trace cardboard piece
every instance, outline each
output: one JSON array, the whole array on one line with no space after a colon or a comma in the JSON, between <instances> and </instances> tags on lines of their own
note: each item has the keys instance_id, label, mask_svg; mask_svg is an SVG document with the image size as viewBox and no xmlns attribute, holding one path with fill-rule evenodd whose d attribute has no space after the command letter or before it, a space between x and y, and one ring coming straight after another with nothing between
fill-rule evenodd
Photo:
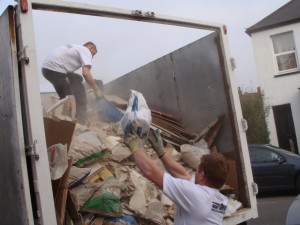
<instances>
[{"instance_id":1,"label":"cardboard piece","mask_svg":"<svg viewBox=\"0 0 300 225\"><path fill-rule=\"evenodd\" d=\"M68 214L72 220L74 224L78 224L82 225L84 224L83 219L81 215L81 214L78 213L73 199L71 193L70 195L70 191L68 189L67 204L67 208Z\"/></svg>"},{"instance_id":2,"label":"cardboard piece","mask_svg":"<svg viewBox=\"0 0 300 225\"><path fill-rule=\"evenodd\" d=\"M58 179L59 180L52 181L52 183L54 198L56 211L60 220L60 221L62 224L64 223L67 198L68 193L68 189L67 182L71 166L72 166L72 159L69 159L68 162L68 167L62 178Z\"/></svg>"},{"instance_id":3,"label":"cardboard piece","mask_svg":"<svg viewBox=\"0 0 300 225\"><path fill-rule=\"evenodd\" d=\"M60 143L64 145L67 144L68 148L66 149L69 150L73 135L75 129L76 123L70 121L66 121L57 119L48 118L44 117L44 125L45 129L46 141L47 148L55 144L59 144ZM68 190L67 182L71 166L72 166L72 159L68 159L68 167L64 174L60 179L52 181L53 194L54 198L56 211L58 219L62 225L65 217L66 205Z\"/></svg>"},{"instance_id":4,"label":"cardboard piece","mask_svg":"<svg viewBox=\"0 0 300 225\"><path fill-rule=\"evenodd\" d=\"M238 197L239 195L239 191L237 175L236 164L237 163L233 160L228 160L229 166L229 173L228 178L226 184L233 188L234 190L233 189L234 194Z\"/></svg>"},{"instance_id":5,"label":"cardboard piece","mask_svg":"<svg viewBox=\"0 0 300 225\"><path fill-rule=\"evenodd\" d=\"M75 122L67 121L56 119L48 118L44 117L44 125L45 129L46 139L47 148L55 144L56 144L60 143L64 145L67 144L69 149L72 139L76 124Z\"/></svg>"}]
</instances>

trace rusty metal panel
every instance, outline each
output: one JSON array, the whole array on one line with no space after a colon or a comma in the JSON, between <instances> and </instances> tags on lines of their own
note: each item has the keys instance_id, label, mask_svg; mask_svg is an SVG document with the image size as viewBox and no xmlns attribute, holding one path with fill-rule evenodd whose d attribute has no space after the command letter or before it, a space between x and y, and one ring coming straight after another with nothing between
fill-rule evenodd
<instances>
[{"instance_id":1,"label":"rusty metal panel","mask_svg":"<svg viewBox=\"0 0 300 225\"><path fill-rule=\"evenodd\" d=\"M30 200L30 196L27 191L29 190L28 184L26 181L27 177L25 157L25 150L23 137L18 84L18 77L16 71L16 48L14 24L14 12L12 8L8 8L0 17L0 66L1 70L0 81L0 151L0 200L0 220L2 225L6 225L17 224L21 225L30 224L30 220L28 213L32 209L28 209L28 197Z\"/></svg>"},{"instance_id":2,"label":"rusty metal panel","mask_svg":"<svg viewBox=\"0 0 300 225\"><path fill-rule=\"evenodd\" d=\"M210 122L215 120L221 112L225 113L225 119L219 135L216 140L218 146L222 146L221 151L228 151L234 149L232 132L233 133L230 121L231 116L229 111L228 90L225 86L223 63L220 59L223 57L220 52L218 46L219 39L217 31L211 34L158 59L131 72L105 85L105 92L109 94L114 94L128 100L129 95L129 89L137 90L143 94L150 108L174 115L175 116L181 118L183 126L188 130L195 133L200 133Z\"/></svg>"},{"instance_id":3,"label":"rusty metal panel","mask_svg":"<svg viewBox=\"0 0 300 225\"><path fill-rule=\"evenodd\" d=\"M217 48L215 42L215 35L210 35L210 36L190 44L176 52L172 53L172 57L174 65L174 72L178 90L179 102L180 110L182 113L183 124L193 131L200 131L206 127L208 121L213 121L222 111L227 113L227 106L223 84L223 80L219 62L219 58Z\"/></svg>"},{"instance_id":4,"label":"rusty metal panel","mask_svg":"<svg viewBox=\"0 0 300 225\"><path fill-rule=\"evenodd\" d=\"M217 32L188 45L178 51L172 52L172 59L174 66L174 71L178 93L178 103L182 117L182 124L191 131L197 133L202 131L208 124L210 122L216 119L220 113L225 113L225 119L219 134L216 139L216 144L222 152L234 149L233 134L230 121L231 117L229 109L230 105L228 98L227 99L228 91L224 85L225 74L223 69L224 65L220 58L224 58L218 50L218 46L219 38Z\"/></svg>"},{"instance_id":5,"label":"rusty metal panel","mask_svg":"<svg viewBox=\"0 0 300 225\"><path fill-rule=\"evenodd\" d=\"M145 96L147 103L151 109L163 111L163 112L172 114L176 116L180 116L180 112L178 106L176 86L174 78L173 69L173 64L171 60L171 55L167 55L131 72L105 85L105 92L120 96L125 99L129 99L130 89L136 90L140 92Z\"/></svg>"}]
</instances>

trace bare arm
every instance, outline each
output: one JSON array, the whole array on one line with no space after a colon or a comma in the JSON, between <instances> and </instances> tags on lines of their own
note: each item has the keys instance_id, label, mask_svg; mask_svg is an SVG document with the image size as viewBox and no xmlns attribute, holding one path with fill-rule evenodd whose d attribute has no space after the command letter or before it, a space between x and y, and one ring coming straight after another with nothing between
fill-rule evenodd
<instances>
[{"instance_id":1,"label":"bare arm","mask_svg":"<svg viewBox=\"0 0 300 225\"><path fill-rule=\"evenodd\" d=\"M99 91L99 89L96 83L95 82L90 70L90 66L83 66L82 69L82 74L85 80L92 89L96 92L98 89Z\"/></svg>"},{"instance_id":2,"label":"bare arm","mask_svg":"<svg viewBox=\"0 0 300 225\"><path fill-rule=\"evenodd\" d=\"M153 149L157 154L163 163L167 171L174 177L188 180L192 178L192 177L186 170L182 165L177 162L166 153L164 148L162 139L160 134L160 130L158 129L154 130L152 129L148 137L148 140L152 146Z\"/></svg>"},{"instance_id":3,"label":"bare arm","mask_svg":"<svg viewBox=\"0 0 300 225\"><path fill-rule=\"evenodd\" d=\"M152 160L151 160L143 150L144 148L144 143L142 139L137 135L134 129L131 129L132 134L127 138L126 142L131 152L137 166L140 170L142 174L154 183L160 188L163 189L163 181L164 171ZM159 154L162 161L166 169L172 176L183 179L191 179L192 177L185 169L184 167L173 159L167 154L165 154L161 138L160 137L159 132L156 133L152 131L152 133L148 138L154 150L163 154Z\"/></svg>"},{"instance_id":4,"label":"bare arm","mask_svg":"<svg viewBox=\"0 0 300 225\"><path fill-rule=\"evenodd\" d=\"M161 157L161 161L162 161L164 166L169 173L173 176L177 178L179 178L189 180L192 178L192 175L186 171L186 169L180 164L174 160L171 156L166 153Z\"/></svg>"},{"instance_id":5,"label":"bare arm","mask_svg":"<svg viewBox=\"0 0 300 225\"><path fill-rule=\"evenodd\" d=\"M160 188L162 189L163 187L163 180L164 172L154 161L149 158L143 150L138 150L140 151L135 151L133 154L134 159L137 166L140 170L142 174L155 184Z\"/></svg>"}]
</instances>

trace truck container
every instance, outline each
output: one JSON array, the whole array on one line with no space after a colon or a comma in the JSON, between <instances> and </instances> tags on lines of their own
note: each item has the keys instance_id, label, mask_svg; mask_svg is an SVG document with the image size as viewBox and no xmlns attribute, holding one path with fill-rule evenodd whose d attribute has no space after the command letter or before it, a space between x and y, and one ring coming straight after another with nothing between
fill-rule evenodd
<instances>
[{"instance_id":1,"label":"truck container","mask_svg":"<svg viewBox=\"0 0 300 225\"><path fill-rule=\"evenodd\" d=\"M105 94L113 94L128 100L131 88L143 94L150 108L179 118L184 128L193 133L198 134L222 112L225 116L223 124L215 140L217 150L227 156L234 164L234 172L235 192L243 207L231 216L224 219L224 224L230 225L242 223L258 216L256 199L257 187L253 180L246 137L247 124L242 115L237 86L234 71L234 61L230 55L226 26L222 24L213 23L164 15L138 10L130 10L110 8L101 6L62 1L28 0L20 0L16 6L7 8L0 17L0 60L1 66L0 87L0 141L1 151L0 163L1 177L0 194L1 198L0 209L0 224L17 224L21 225L36 224L52 225L56 223L56 215L52 192L43 119L38 75L40 70L37 65L32 10L39 10L53 11L96 16L185 27L209 31L207 35L191 43L112 81L105 85Z\"/></svg>"}]
</instances>

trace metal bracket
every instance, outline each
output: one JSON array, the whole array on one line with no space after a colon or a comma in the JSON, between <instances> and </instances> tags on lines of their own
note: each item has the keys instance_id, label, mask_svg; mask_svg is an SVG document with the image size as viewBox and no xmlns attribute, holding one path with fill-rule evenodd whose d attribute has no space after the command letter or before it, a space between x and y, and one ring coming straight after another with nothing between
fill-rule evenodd
<instances>
[{"instance_id":1,"label":"metal bracket","mask_svg":"<svg viewBox=\"0 0 300 225\"><path fill-rule=\"evenodd\" d=\"M38 159L40 158L39 153L38 141L36 138L33 142L33 144L25 146L26 155L34 155L36 160L40 160Z\"/></svg>"},{"instance_id":2,"label":"metal bracket","mask_svg":"<svg viewBox=\"0 0 300 225\"><path fill-rule=\"evenodd\" d=\"M132 15L135 16L143 16L142 13L142 11L140 10L135 10L131 11Z\"/></svg>"},{"instance_id":3,"label":"metal bracket","mask_svg":"<svg viewBox=\"0 0 300 225\"><path fill-rule=\"evenodd\" d=\"M231 67L233 71L236 69L236 64L235 59L231 57L230 59Z\"/></svg>"},{"instance_id":4,"label":"metal bracket","mask_svg":"<svg viewBox=\"0 0 300 225\"><path fill-rule=\"evenodd\" d=\"M145 18L146 17L150 17L154 18L155 17L155 13L150 11L148 11L144 13Z\"/></svg>"},{"instance_id":5,"label":"metal bracket","mask_svg":"<svg viewBox=\"0 0 300 225\"><path fill-rule=\"evenodd\" d=\"M151 11L148 11L144 12L140 10L134 10L131 12L133 16L144 17L149 17L153 18L155 17L155 13Z\"/></svg>"},{"instance_id":6,"label":"metal bracket","mask_svg":"<svg viewBox=\"0 0 300 225\"><path fill-rule=\"evenodd\" d=\"M29 62L29 58L27 54L27 50L28 46L27 45L24 47L18 52L18 61L20 61L24 60L25 64L27 64L28 66Z\"/></svg>"},{"instance_id":7,"label":"metal bracket","mask_svg":"<svg viewBox=\"0 0 300 225\"><path fill-rule=\"evenodd\" d=\"M254 182L252 182L252 186L253 194L256 195L258 194L258 187L256 183Z\"/></svg>"},{"instance_id":8,"label":"metal bracket","mask_svg":"<svg viewBox=\"0 0 300 225\"><path fill-rule=\"evenodd\" d=\"M241 119L243 130L245 133L248 129L248 127L247 120L243 118L244 119Z\"/></svg>"}]
</instances>

